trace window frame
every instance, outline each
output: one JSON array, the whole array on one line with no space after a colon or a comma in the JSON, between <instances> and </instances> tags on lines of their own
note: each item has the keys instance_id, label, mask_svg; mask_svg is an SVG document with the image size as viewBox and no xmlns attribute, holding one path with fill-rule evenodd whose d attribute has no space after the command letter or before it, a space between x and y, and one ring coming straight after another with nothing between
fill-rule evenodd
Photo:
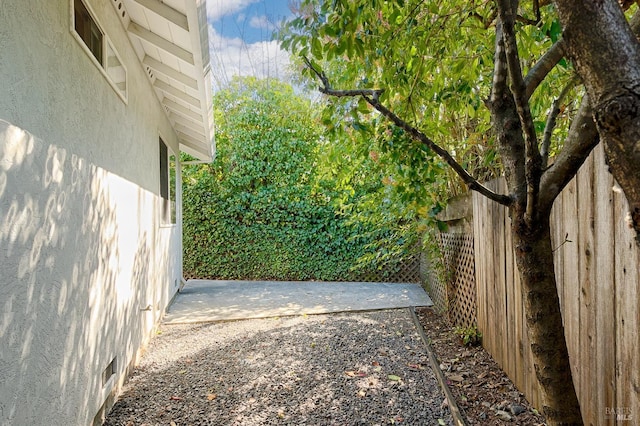
<instances>
[{"instance_id":1,"label":"window frame","mask_svg":"<svg viewBox=\"0 0 640 426\"><path fill-rule=\"evenodd\" d=\"M98 19L90 4L89 0L69 0L70 14L70 30L71 34L91 61L99 70L112 88L124 103L128 104L128 72L126 67L114 45ZM85 8L93 22L102 35L100 50L101 59L98 59L75 28L75 5L76 1L80 2ZM124 88L118 87L118 83L109 75L109 70L105 67L109 67L109 57L107 56L109 51L112 52L122 68L124 73Z\"/></svg>"},{"instance_id":2,"label":"window frame","mask_svg":"<svg viewBox=\"0 0 640 426\"><path fill-rule=\"evenodd\" d=\"M171 227L177 225L177 202L176 204L178 179L176 164L177 158L172 148L159 135L159 156L159 182L160 220L161 226ZM171 179L172 169L174 174L174 184L171 183Z\"/></svg>"}]
</instances>

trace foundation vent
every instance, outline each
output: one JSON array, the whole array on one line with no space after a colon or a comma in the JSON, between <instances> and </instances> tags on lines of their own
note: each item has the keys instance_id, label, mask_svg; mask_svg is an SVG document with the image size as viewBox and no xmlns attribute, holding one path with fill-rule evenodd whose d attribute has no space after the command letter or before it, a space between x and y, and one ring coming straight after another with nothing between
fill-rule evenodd
<instances>
[{"instance_id":1,"label":"foundation vent","mask_svg":"<svg viewBox=\"0 0 640 426\"><path fill-rule=\"evenodd\" d=\"M105 387L109 381L111 377L115 375L117 370L117 357L114 357L104 370L102 374L102 383L103 387Z\"/></svg>"}]
</instances>

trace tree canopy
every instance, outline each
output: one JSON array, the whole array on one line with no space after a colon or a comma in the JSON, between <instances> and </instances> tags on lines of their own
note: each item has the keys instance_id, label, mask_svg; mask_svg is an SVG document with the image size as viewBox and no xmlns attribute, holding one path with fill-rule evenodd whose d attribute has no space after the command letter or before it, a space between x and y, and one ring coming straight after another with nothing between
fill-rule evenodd
<instances>
[{"instance_id":1,"label":"tree canopy","mask_svg":"<svg viewBox=\"0 0 640 426\"><path fill-rule=\"evenodd\" d=\"M554 273L548 217L555 199L602 137L609 162L632 207L631 218L636 231L640 231L640 177L637 144L640 133L637 112L640 101L640 47L620 6L613 0L556 1L557 6L544 0L521 4L515 0L480 1L404 0L304 0L298 5L297 16L282 33L282 45L301 57L302 73L332 99L324 114L324 122L343 129L352 129L381 141L380 150L387 150L406 168L396 175L408 188L418 188L418 183L450 183L453 173L469 188L509 208L516 259L521 277L529 337L547 420L551 424L581 424L580 409L571 376ZM486 188L480 181L499 170L506 176L508 192L500 195Z\"/></svg>"}]
</instances>

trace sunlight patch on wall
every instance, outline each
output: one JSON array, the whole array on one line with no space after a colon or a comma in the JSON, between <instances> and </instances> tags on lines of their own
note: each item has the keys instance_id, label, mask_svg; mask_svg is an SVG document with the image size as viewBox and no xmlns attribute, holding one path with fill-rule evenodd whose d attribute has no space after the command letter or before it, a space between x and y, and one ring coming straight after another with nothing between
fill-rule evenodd
<instances>
[{"instance_id":1,"label":"sunlight patch on wall","mask_svg":"<svg viewBox=\"0 0 640 426\"><path fill-rule=\"evenodd\" d=\"M0 170L5 172L16 166L20 166L24 162L25 158L33 152L35 142L33 136L19 127L15 126L8 122L0 119L0 140L6 141L0 145ZM0 196L3 194L0 191Z\"/></svg>"}]
</instances>

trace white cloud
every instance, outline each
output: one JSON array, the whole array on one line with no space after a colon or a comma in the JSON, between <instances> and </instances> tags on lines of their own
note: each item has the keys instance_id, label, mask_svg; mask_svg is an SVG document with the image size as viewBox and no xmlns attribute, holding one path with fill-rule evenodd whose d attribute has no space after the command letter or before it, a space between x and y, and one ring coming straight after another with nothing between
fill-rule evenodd
<instances>
[{"instance_id":1,"label":"white cloud","mask_svg":"<svg viewBox=\"0 0 640 426\"><path fill-rule=\"evenodd\" d=\"M270 21L268 17L264 15L260 16L253 16L250 20L249 25L254 28L271 30L275 29L275 25L271 22Z\"/></svg>"},{"instance_id":2,"label":"white cloud","mask_svg":"<svg viewBox=\"0 0 640 426\"><path fill-rule=\"evenodd\" d=\"M232 14L242 10L248 6L262 0L207 0L207 15L210 21L215 21L224 16Z\"/></svg>"},{"instance_id":3,"label":"white cloud","mask_svg":"<svg viewBox=\"0 0 640 426\"><path fill-rule=\"evenodd\" d=\"M239 38L226 38L217 33L213 27L209 25L209 33L211 64L215 89L225 86L234 76L254 76L260 78L275 78L287 80L289 76L289 54L281 49L277 41L264 41L248 44Z\"/></svg>"}]
</instances>

